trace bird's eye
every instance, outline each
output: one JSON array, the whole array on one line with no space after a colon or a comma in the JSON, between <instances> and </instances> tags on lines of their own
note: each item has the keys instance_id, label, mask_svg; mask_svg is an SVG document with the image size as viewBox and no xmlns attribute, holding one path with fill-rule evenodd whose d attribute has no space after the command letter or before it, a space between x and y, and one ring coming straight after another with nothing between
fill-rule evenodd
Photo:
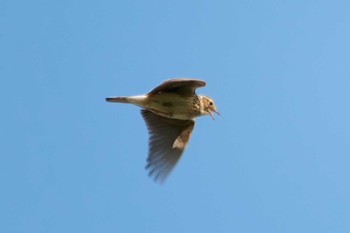
<instances>
[{"instance_id":1,"label":"bird's eye","mask_svg":"<svg viewBox=\"0 0 350 233\"><path fill-rule=\"evenodd\" d=\"M213 105L213 102L209 102L209 105Z\"/></svg>"}]
</instances>

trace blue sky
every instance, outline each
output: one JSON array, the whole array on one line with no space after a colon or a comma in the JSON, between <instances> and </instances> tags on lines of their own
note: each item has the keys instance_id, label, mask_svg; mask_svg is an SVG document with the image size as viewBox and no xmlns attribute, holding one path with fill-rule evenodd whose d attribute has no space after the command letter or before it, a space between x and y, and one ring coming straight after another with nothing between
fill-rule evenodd
<instances>
[{"instance_id":1,"label":"blue sky","mask_svg":"<svg viewBox=\"0 0 350 233\"><path fill-rule=\"evenodd\" d=\"M350 90L350 3L346 1L181 1L59 1L5 1L0 2L1 139L0 144L0 232L7 232L199 232L299 232L350 232L350 170L350 112L349 108ZM214 98L221 115L214 121L209 117L198 118L188 146L178 165L164 185L153 183L144 169L147 152L147 130L136 106L105 103L106 96L143 94L170 77L194 77L206 80L207 86L196 91Z\"/></svg>"}]
</instances>

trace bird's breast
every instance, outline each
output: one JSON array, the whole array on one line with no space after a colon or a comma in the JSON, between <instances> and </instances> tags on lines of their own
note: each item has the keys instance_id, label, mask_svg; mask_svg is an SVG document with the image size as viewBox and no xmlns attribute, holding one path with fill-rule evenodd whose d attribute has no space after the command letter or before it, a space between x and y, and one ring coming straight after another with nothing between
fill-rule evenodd
<instances>
[{"instance_id":1,"label":"bird's breast","mask_svg":"<svg viewBox=\"0 0 350 233\"><path fill-rule=\"evenodd\" d=\"M200 115L199 110L200 106L198 105L196 100L199 97L195 96L182 96L178 94L170 93L160 93L158 94L154 94L149 96L147 106L146 108L159 115L164 116L170 118L185 120L193 119L196 116Z\"/></svg>"}]
</instances>

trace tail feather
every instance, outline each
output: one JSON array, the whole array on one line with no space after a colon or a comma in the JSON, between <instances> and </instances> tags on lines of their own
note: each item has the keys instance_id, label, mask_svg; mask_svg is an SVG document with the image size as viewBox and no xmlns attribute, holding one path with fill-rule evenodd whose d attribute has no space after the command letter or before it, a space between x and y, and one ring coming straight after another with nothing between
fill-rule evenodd
<instances>
[{"instance_id":1,"label":"tail feather","mask_svg":"<svg viewBox=\"0 0 350 233\"><path fill-rule=\"evenodd\" d=\"M107 97L106 100L108 102L112 102L125 103L129 103L128 97Z\"/></svg>"},{"instance_id":2,"label":"tail feather","mask_svg":"<svg viewBox=\"0 0 350 233\"><path fill-rule=\"evenodd\" d=\"M129 103L134 104L136 105L144 108L147 104L147 96L145 95L140 95L136 96L124 96L108 97L107 96L106 101L110 102L123 103Z\"/></svg>"}]
</instances>

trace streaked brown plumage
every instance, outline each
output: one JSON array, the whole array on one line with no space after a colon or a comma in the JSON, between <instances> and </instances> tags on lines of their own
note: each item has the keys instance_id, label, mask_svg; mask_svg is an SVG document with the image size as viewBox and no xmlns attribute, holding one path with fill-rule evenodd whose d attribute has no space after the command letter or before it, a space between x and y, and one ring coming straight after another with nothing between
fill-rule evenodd
<instances>
[{"instance_id":1,"label":"streaked brown plumage","mask_svg":"<svg viewBox=\"0 0 350 233\"><path fill-rule=\"evenodd\" d=\"M182 78L178 78L165 81L145 95L117 97L109 97L105 100L109 102L128 103L134 104L142 108L141 113L147 126L149 134L149 149L146 168L149 172L149 175L157 181L163 182L174 167L179 159L188 142L189 138L194 126L194 118L203 115L209 115L213 118L212 112L218 113L213 101L208 97L195 94L195 89L199 87L205 86L205 82L201 80Z\"/></svg>"}]
</instances>

